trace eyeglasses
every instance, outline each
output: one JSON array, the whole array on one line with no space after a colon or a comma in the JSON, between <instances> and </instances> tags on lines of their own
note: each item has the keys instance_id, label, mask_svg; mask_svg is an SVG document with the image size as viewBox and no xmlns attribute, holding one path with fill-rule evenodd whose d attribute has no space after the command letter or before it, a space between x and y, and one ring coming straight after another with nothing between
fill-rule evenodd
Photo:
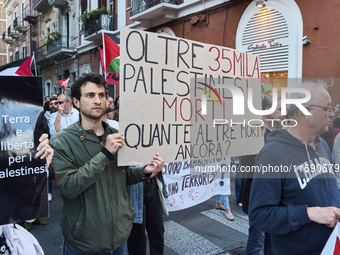
<instances>
[{"instance_id":1,"label":"eyeglasses","mask_svg":"<svg viewBox=\"0 0 340 255\"><path fill-rule=\"evenodd\" d=\"M325 109L327 109L327 113L330 114L332 114L334 112L334 108L332 107L325 106L315 105L309 105L312 107L319 107Z\"/></svg>"},{"instance_id":2,"label":"eyeglasses","mask_svg":"<svg viewBox=\"0 0 340 255\"><path fill-rule=\"evenodd\" d=\"M58 101L55 103L60 104L61 104L65 102L66 101Z\"/></svg>"}]
</instances>

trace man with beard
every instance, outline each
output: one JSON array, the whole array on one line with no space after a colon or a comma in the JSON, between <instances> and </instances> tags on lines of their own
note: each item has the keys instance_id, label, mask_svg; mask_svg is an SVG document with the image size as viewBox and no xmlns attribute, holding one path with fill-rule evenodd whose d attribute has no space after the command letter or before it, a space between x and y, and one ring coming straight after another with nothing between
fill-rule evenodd
<instances>
[{"instance_id":1,"label":"man with beard","mask_svg":"<svg viewBox=\"0 0 340 255\"><path fill-rule=\"evenodd\" d=\"M157 152L150 164L143 167L132 169L117 166L117 152L119 148L123 147L125 138L101 119L107 109L107 84L103 76L95 73L87 73L80 76L71 87L71 92L75 106L80 110L81 119L53 136L51 140L51 146L55 151L53 163L57 183L61 191L64 204L62 212L61 223L64 240L64 255L85 254L126 254L126 242L131 230L135 213L129 199L127 185L134 184L153 177L162 170L164 163L163 159Z\"/></svg>"},{"instance_id":2,"label":"man with beard","mask_svg":"<svg viewBox=\"0 0 340 255\"><path fill-rule=\"evenodd\" d=\"M69 95L65 94L63 94L59 96L58 97L57 104L58 102L57 110L55 113L51 114L49 122L50 135L52 136L56 133L67 127L77 121L78 121L79 117L79 113L77 109L73 108L72 103L72 99Z\"/></svg>"},{"instance_id":3,"label":"man with beard","mask_svg":"<svg viewBox=\"0 0 340 255\"><path fill-rule=\"evenodd\" d=\"M51 114L56 112L58 109L58 105L57 98L51 98L49 102L49 106L50 112Z\"/></svg>"}]
</instances>

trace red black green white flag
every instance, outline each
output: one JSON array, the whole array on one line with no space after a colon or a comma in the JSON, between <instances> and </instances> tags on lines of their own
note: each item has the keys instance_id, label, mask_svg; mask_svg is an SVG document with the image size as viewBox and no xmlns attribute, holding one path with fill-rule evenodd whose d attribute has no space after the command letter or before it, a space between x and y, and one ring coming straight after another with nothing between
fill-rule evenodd
<instances>
[{"instance_id":1,"label":"red black green white flag","mask_svg":"<svg viewBox=\"0 0 340 255\"><path fill-rule=\"evenodd\" d=\"M120 48L119 44L120 44L119 38L116 37L112 35L103 33L103 52L101 55L101 62L103 69L103 71L105 74L107 82L110 85L115 85L119 84L119 79L120 57Z\"/></svg>"}]
</instances>

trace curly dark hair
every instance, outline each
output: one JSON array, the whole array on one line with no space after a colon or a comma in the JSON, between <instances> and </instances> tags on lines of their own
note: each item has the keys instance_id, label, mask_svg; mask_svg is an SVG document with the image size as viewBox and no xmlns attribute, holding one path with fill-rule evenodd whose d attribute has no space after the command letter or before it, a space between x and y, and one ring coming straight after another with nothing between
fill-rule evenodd
<instances>
[{"instance_id":1,"label":"curly dark hair","mask_svg":"<svg viewBox=\"0 0 340 255\"><path fill-rule=\"evenodd\" d=\"M91 73L84 73L76 79L71 87L71 96L76 98L76 99L80 100L81 94L81 88L86 82L90 82L94 83L98 85L102 85L105 89L106 97L108 93L108 91L107 82L103 76L97 73L89 72Z\"/></svg>"}]
</instances>

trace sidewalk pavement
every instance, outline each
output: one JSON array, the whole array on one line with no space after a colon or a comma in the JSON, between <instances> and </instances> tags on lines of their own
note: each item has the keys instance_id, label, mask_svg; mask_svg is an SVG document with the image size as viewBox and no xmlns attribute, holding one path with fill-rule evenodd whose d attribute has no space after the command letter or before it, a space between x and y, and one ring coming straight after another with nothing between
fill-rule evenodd
<instances>
[{"instance_id":1,"label":"sidewalk pavement","mask_svg":"<svg viewBox=\"0 0 340 255\"><path fill-rule=\"evenodd\" d=\"M62 255L62 247L63 241L60 223L61 222L60 217L63 204L60 191L57 186L55 181L53 181L53 200L49 204L50 208L49 217L43 218L48 221L48 225L32 225L30 232L33 234L40 244L44 251L45 255ZM231 206L232 211L236 212L237 211L241 212L241 208L236 205L235 193L234 184L234 180L235 176L233 174L231 177L231 194L229 197L229 202ZM216 197L215 196L210 199L208 203L211 203L214 207ZM165 220L169 218L170 219L172 217L165 217ZM147 244L147 255L149 251Z\"/></svg>"},{"instance_id":2,"label":"sidewalk pavement","mask_svg":"<svg viewBox=\"0 0 340 255\"><path fill-rule=\"evenodd\" d=\"M32 224L30 232L33 234L40 244L44 251L45 255L62 255L62 242L63 242L61 229L60 222L60 217L63 204L60 191L54 180L53 182L53 194L52 192L53 200L49 204L50 208L49 213L49 217L45 217L44 220L48 221L48 225L34 225Z\"/></svg>"}]
</instances>

